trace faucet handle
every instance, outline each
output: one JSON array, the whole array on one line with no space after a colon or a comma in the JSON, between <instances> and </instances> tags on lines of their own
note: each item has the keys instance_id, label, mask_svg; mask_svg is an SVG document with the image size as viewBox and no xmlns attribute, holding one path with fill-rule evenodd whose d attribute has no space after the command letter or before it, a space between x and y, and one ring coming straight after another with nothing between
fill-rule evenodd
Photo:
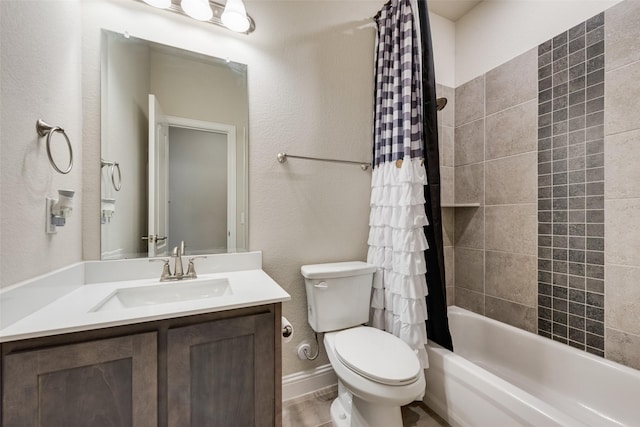
<instances>
[{"instance_id":1,"label":"faucet handle","mask_svg":"<svg viewBox=\"0 0 640 427\"><path fill-rule=\"evenodd\" d=\"M186 276L190 278L197 278L197 275L195 269L194 260L197 259L205 259L208 257L204 256L197 256L189 258L189 262L187 271Z\"/></svg>"},{"instance_id":2,"label":"faucet handle","mask_svg":"<svg viewBox=\"0 0 640 427\"><path fill-rule=\"evenodd\" d=\"M148 262L164 262L163 269L161 275L160 281L164 281L168 279L172 275L170 269L169 259L157 258L152 258L148 260L150 261Z\"/></svg>"}]
</instances>

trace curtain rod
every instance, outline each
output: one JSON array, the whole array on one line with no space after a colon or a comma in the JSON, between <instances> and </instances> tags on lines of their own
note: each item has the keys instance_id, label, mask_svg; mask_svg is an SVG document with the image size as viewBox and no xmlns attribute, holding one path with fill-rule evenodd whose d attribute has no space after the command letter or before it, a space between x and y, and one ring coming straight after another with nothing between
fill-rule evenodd
<instances>
[{"instance_id":1,"label":"curtain rod","mask_svg":"<svg viewBox=\"0 0 640 427\"><path fill-rule=\"evenodd\" d=\"M303 156L291 155L284 152L277 153L277 159L279 163L285 163L288 158L293 158L309 160L331 162L336 163L351 164L355 164L360 165L361 169L364 171L368 170L371 166L371 162L360 162L347 160L331 159L311 157Z\"/></svg>"}]
</instances>

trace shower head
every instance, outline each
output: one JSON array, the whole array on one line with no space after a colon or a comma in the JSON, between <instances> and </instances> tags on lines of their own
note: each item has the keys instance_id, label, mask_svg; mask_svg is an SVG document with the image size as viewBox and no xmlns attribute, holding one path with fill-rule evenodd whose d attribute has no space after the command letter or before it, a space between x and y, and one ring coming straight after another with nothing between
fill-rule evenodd
<instances>
[{"instance_id":1,"label":"shower head","mask_svg":"<svg viewBox=\"0 0 640 427\"><path fill-rule=\"evenodd\" d=\"M447 98L441 97L442 98L437 98L436 105L437 112L438 111L440 111L444 109L447 103Z\"/></svg>"}]
</instances>

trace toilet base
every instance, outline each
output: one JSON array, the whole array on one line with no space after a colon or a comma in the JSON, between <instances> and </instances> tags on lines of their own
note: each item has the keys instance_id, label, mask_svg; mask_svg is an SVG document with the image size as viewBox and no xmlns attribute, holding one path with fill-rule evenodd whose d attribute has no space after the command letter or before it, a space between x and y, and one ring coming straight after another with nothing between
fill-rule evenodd
<instances>
[{"instance_id":1,"label":"toilet base","mask_svg":"<svg viewBox=\"0 0 640 427\"><path fill-rule=\"evenodd\" d=\"M341 401L340 397L336 398L331 405L330 411L333 427L403 427L401 408L398 406L387 406L376 403L367 402L354 396L353 396L351 411L347 411Z\"/></svg>"},{"instance_id":2,"label":"toilet base","mask_svg":"<svg viewBox=\"0 0 640 427\"><path fill-rule=\"evenodd\" d=\"M330 409L331 420L333 427L350 427L350 414L346 411L338 397L332 403Z\"/></svg>"}]
</instances>

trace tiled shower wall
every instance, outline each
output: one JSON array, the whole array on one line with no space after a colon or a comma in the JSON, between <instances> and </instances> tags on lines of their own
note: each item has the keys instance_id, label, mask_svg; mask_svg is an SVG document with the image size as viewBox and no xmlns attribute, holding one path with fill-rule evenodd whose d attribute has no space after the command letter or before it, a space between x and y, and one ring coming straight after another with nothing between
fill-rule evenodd
<instances>
[{"instance_id":1,"label":"tiled shower wall","mask_svg":"<svg viewBox=\"0 0 640 427\"><path fill-rule=\"evenodd\" d=\"M456 89L455 130L455 203L462 206L455 209L455 257L456 305L533 332L536 332L536 202L537 182L536 178L537 80L537 51L532 50Z\"/></svg>"},{"instance_id":2,"label":"tiled shower wall","mask_svg":"<svg viewBox=\"0 0 640 427\"><path fill-rule=\"evenodd\" d=\"M536 48L455 89L454 156L440 161L443 168L443 195L453 167L453 191L447 196L463 207L442 209L454 226L445 227L445 237L453 235L454 256L455 304L513 325L640 369L640 225L640 121L640 2L626 1L575 27ZM446 143L441 134L441 146Z\"/></svg>"},{"instance_id":3,"label":"tiled shower wall","mask_svg":"<svg viewBox=\"0 0 640 427\"><path fill-rule=\"evenodd\" d=\"M604 356L604 91L604 12L540 45L538 49L538 277L538 334L598 355Z\"/></svg>"},{"instance_id":4,"label":"tiled shower wall","mask_svg":"<svg viewBox=\"0 0 640 427\"><path fill-rule=\"evenodd\" d=\"M447 99L447 106L438 113L438 130L441 184L441 205L445 206L442 210L442 221L445 263L447 304L450 305L454 304L455 298L454 263L454 227L455 211L450 207L454 202L454 127L455 93L454 89L437 83L436 88L436 94L438 98L443 97Z\"/></svg>"}]
</instances>

